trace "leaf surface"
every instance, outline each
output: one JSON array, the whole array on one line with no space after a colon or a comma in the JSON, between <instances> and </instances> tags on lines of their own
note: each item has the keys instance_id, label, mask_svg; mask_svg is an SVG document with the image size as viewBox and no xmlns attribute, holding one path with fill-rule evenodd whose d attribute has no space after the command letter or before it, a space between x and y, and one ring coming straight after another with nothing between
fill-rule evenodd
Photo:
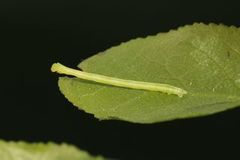
<instances>
[{"instance_id":1,"label":"leaf surface","mask_svg":"<svg viewBox=\"0 0 240 160\"><path fill-rule=\"evenodd\" d=\"M85 151L81 151L75 147L71 145L63 144L59 145L52 143L42 144L44 143L31 143L33 144L22 142L7 142L0 140L0 159L3 160L104 160L103 158L99 156L95 157L91 156L86 152Z\"/></svg>"},{"instance_id":2,"label":"leaf surface","mask_svg":"<svg viewBox=\"0 0 240 160\"><path fill-rule=\"evenodd\" d=\"M171 120L212 114L236 107L240 104L240 28L212 24L206 25L201 23L187 26L169 32L132 40L93 56L82 62L77 66L84 71L114 77L125 79L158 83L164 83L179 87L186 90L188 94L181 98L174 95L169 95L159 92L155 92L123 88L86 81L76 78L60 77L59 82L60 89L67 99L80 109L92 114L96 117L102 120L113 119L118 119L138 123L152 123Z\"/></svg>"}]
</instances>

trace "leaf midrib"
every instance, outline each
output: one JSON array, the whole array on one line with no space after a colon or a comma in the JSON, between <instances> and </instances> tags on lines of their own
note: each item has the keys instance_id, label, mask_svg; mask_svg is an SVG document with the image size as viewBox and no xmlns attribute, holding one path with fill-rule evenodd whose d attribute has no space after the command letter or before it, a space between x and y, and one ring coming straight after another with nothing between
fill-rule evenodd
<instances>
[{"instance_id":1,"label":"leaf midrib","mask_svg":"<svg viewBox=\"0 0 240 160\"><path fill-rule=\"evenodd\" d=\"M185 96L201 97L209 97L220 98L230 100L232 101L222 101L225 102L231 102L240 101L240 96L233 95L219 94L211 94L195 93L190 93L192 92L189 93ZM96 96L96 95L101 93L101 92L106 90L109 87L104 86L106 87L102 87L98 88L97 92L95 91L91 92L93 93L88 93L88 95L85 95L81 98L91 96ZM135 98L139 96L143 97L141 96L143 95L137 95L135 96L130 98L130 99ZM149 95L147 94L145 95L143 96L145 96ZM146 92L142 93L143 94Z\"/></svg>"},{"instance_id":2,"label":"leaf midrib","mask_svg":"<svg viewBox=\"0 0 240 160\"><path fill-rule=\"evenodd\" d=\"M221 99L225 98L229 100L232 99L230 100L234 100L230 102L239 101L240 101L240 96L237 96L233 95L235 96L223 94L210 94L196 93L189 93L191 96L196 97L208 97L223 98Z\"/></svg>"}]
</instances>

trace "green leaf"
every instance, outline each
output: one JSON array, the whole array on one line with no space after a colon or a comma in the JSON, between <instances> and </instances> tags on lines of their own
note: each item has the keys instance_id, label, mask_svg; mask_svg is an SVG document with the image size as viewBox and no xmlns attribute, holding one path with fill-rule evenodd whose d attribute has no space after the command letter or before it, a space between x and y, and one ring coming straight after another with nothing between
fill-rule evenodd
<instances>
[{"instance_id":1,"label":"green leaf","mask_svg":"<svg viewBox=\"0 0 240 160\"><path fill-rule=\"evenodd\" d=\"M87 152L83 151L81 151L75 147L71 145L63 144L59 145L52 143L42 144L44 143L33 143L31 144L23 142L7 142L0 140L0 159L3 160L104 160L103 158L99 156L95 157L90 156Z\"/></svg>"},{"instance_id":2,"label":"green leaf","mask_svg":"<svg viewBox=\"0 0 240 160\"><path fill-rule=\"evenodd\" d=\"M164 93L124 88L101 84L75 78L63 77L59 78L59 86L61 91L67 99L80 109L92 114L101 120L116 119L139 123L152 123L176 119L207 115L223 111L240 105L240 28L211 24L207 25L203 24L195 24L179 28L178 30L173 30L167 33L162 33L144 38L139 38L111 48L80 63L78 67L84 71L118 78L140 81L168 84L179 87L189 92L181 98L175 95L168 95Z\"/></svg>"}]
</instances>

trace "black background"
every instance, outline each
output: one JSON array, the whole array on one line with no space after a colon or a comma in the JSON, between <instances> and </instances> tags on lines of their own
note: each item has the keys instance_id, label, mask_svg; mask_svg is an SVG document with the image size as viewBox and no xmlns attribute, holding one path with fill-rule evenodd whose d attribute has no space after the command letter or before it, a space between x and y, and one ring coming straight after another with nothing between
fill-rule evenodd
<instances>
[{"instance_id":1,"label":"black background","mask_svg":"<svg viewBox=\"0 0 240 160\"><path fill-rule=\"evenodd\" d=\"M211 157L226 157L225 160L238 155L240 144L240 108L231 110L211 116L184 120L178 120L156 124L146 125L134 124L118 121L99 121L90 115L80 111L66 100L59 91L57 85L57 75L50 72L51 63L58 61L66 65L74 67L85 58L125 41L138 37L144 37L148 35L153 35L159 32L164 32L177 27L195 22L212 22L240 26L240 4L235 1L194 1L166 0L162 1L112 0L35 0L27 1L15 0L0 1L0 37L1 41L0 52L1 65L0 96L1 100L0 111L0 138L7 140L24 140L32 142L41 141L67 142L75 145L95 155L99 154L121 160L127 159L131 160L140 159L177 159L190 158L194 159L201 158L207 159Z\"/></svg>"}]
</instances>

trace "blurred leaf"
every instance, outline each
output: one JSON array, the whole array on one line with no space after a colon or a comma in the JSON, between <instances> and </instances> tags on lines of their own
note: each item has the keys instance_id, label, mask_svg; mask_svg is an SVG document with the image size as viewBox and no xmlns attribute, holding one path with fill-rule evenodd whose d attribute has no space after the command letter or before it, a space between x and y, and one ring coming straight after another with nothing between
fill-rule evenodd
<instances>
[{"instance_id":1,"label":"blurred leaf","mask_svg":"<svg viewBox=\"0 0 240 160\"><path fill-rule=\"evenodd\" d=\"M52 143L42 144L44 143L31 143L33 144L22 142L7 142L0 140L0 160L104 160L103 158L99 156L95 157L91 156L86 152L82 151L71 145L63 144L59 145Z\"/></svg>"}]
</instances>

